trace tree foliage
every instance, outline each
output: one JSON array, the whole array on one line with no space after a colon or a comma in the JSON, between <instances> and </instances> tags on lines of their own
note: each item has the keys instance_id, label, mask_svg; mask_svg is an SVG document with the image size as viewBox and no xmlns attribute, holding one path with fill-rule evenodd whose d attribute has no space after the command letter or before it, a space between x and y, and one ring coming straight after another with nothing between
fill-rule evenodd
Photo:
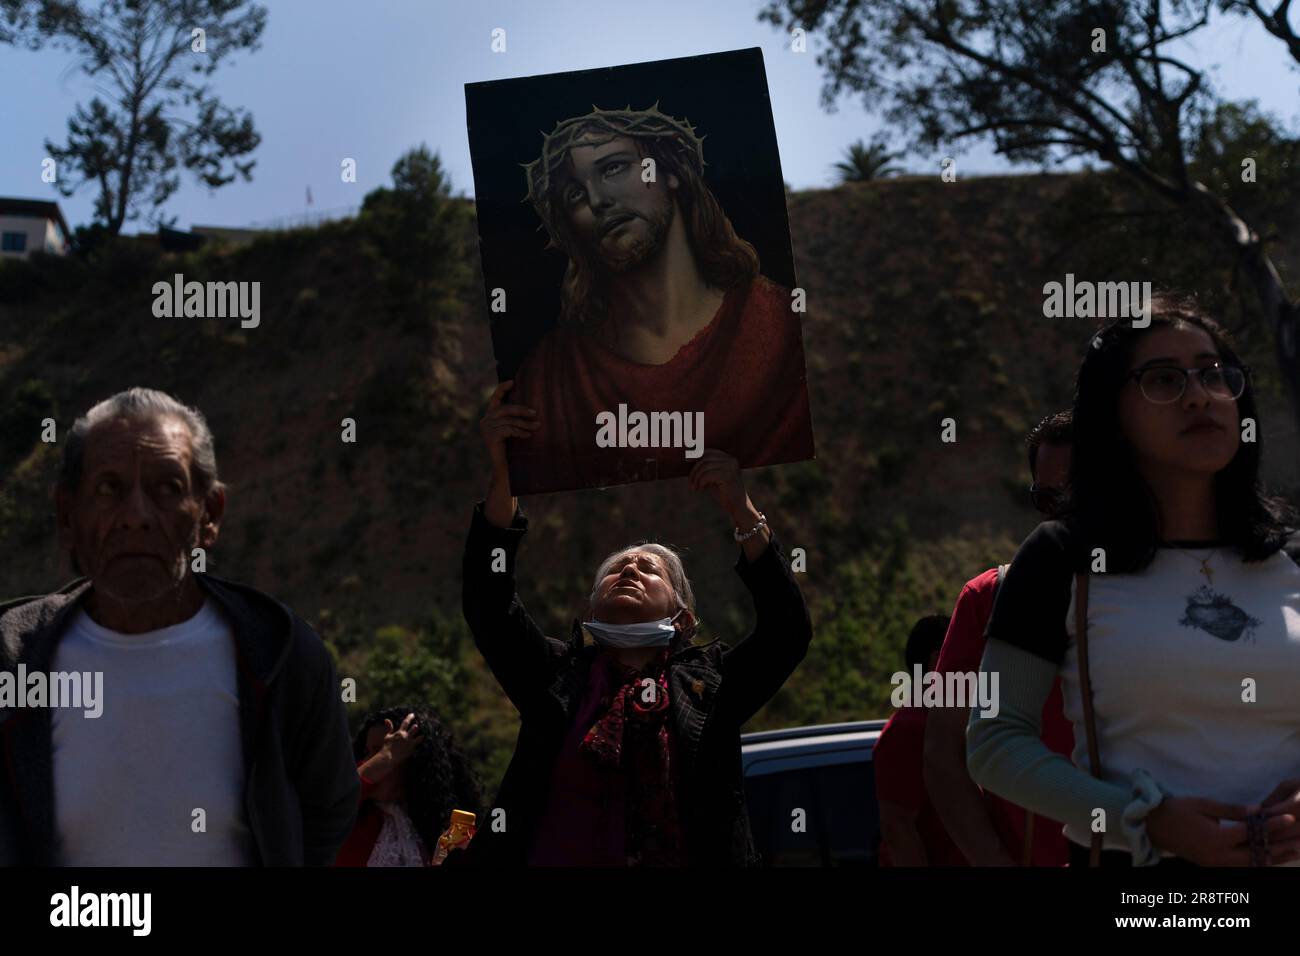
<instances>
[{"instance_id":1,"label":"tree foliage","mask_svg":"<svg viewBox=\"0 0 1300 956\"><path fill-rule=\"evenodd\" d=\"M1187 40L1205 27L1216 8L1257 15L1284 41L1288 0L1272 11L1228 0L772 0L759 17L774 24L818 34L827 46L816 58L825 73L822 102L829 107L843 94L856 94L912 139L916 149L950 149L978 138L992 139L997 152L1013 163L1053 164L1072 159L1097 159L1127 175L1163 201L1192 210L1212 226L1222 253L1245 275L1274 331L1278 361L1300 418L1299 308L1290 298L1268 254L1265 237L1219 181L1203 179L1193 160L1209 126L1231 127L1203 71L1180 56ZM1263 132L1257 114L1238 134Z\"/></svg>"},{"instance_id":2,"label":"tree foliage","mask_svg":"<svg viewBox=\"0 0 1300 956\"><path fill-rule=\"evenodd\" d=\"M365 195L360 217L379 246L384 283L393 299L427 312L449 285L462 280L463 242L469 205L452 197L451 183L442 166L439 156L422 143L401 156L392 167L393 187L380 187Z\"/></svg>"},{"instance_id":3,"label":"tree foliage","mask_svg":"<svg viewBox=\"0 0 1300 956\"><path fill-rule=\"evenodd\" d=\"M901 170L891 164L899 156L890 152L885 144L878 140L868 144L860 139L846 148L844 159L834 164L841 182L864 182L896 174Z\"/></svg>"},{"instance_id":4,"label":"tree foliage","mask_svg":"<svg viewBox=\"0 0 1300 956\"><path fill-rule=\"evenodd\" d=\"M74 0L0 0L0 40L39 49L47 45L72 52L81 71L98 82L95 89L104 94L76 107L63 146L46 141L45 148L57 164L57 189L67 197L88 183L98 188L94 217L114 236L126 222L142 217L165 224L160 208L179 187L182 168L214 190L241 176L250 180L254 161L245 159L261 142L249 113L224 106L207 81L223 60L240 50L255 50L266 22L267 9L241 0L101 0L96 4Z\"/></svg>"}]
</instances>

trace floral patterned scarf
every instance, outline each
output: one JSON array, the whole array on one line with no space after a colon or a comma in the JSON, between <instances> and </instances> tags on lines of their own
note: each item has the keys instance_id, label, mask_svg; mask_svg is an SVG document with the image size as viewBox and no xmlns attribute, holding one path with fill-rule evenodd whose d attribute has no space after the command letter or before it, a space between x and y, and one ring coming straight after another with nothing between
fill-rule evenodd
<instances>
[{"instance_id":1,"label":"floral patterned scarf","mask_svg":"<svg viewBox=\"0 0 1300 956\"><path fill-rule=\"evenodd\" d=\"M626 783L625 846L629 866L679 866L684 864L684 850L674 790L668 719L670 713L667 674L667 647L642 671L622 666L610 656L603 663L609 670L613 688L609 707L588 730L579 748L607 772L623 774Z\"/></svg>"}]
</instances>

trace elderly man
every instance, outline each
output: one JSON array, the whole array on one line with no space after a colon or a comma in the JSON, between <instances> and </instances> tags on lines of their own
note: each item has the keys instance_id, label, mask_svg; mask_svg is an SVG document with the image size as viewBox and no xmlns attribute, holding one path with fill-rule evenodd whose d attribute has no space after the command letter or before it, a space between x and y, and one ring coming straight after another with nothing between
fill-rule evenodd
<instances>
[{"instance_id":1,"label":"elderly man","mask_svg":"<svg viewBox=\"0 0 1300 956\"><path fill-rule=\"evenodd\" d=\"M202 415L160 392L135 387L99 403L75 423L66 438L56 497L59 538L81 578L52 594L0 604L0 673L103 674L102 712L61 706L0 707L0 748L7 757L0 771L0 864L84 865L329 865L354 821L359 789L335 670L318 635L284 606L259 591L202 573L202 559L217 540L226 498L217 474L212 435Z\"/></svg>"}]
</instances>

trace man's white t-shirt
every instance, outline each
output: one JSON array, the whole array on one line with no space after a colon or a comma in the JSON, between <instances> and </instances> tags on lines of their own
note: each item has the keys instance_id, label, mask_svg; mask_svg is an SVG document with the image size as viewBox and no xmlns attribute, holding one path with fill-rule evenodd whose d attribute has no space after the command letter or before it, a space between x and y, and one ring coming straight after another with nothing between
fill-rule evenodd
<instances>
[{"instance_id":1,"label":"man's white t-shirt","mask_svg":"<svg viewBox=\"0 0 1300 956\"><path fill-rule=\"evenodd\" d=\"M55 650L53 671L103 672L102 715L93 719L77 708L54 708L52 732L57 862L72 866L230 866L255 864L256 851L244 811L245 766L242 748L235 647L231 628L209 598L194 617L170 627L139 634L122 634L100 626L81 609Z\"/></svg>"}]
</instances>

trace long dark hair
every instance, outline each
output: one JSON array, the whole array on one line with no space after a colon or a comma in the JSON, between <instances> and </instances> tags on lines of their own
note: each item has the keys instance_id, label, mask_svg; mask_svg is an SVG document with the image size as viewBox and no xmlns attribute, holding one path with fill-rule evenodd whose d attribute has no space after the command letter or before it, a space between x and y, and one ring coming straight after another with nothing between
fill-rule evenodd
<instances>
[{"instance_id":1,"label":"long dark hair","mask_svg":"<svg viewBox=\"0 0 1300 956\"><path fill-rule=\"evenodd\" d=\"M480 811L481 787L465 756L456 745L450 732L441 722L431 708L423 705L390 708L367 714L353 740L354 759L359 762L366 758L366 737L371 728L390 719L397 728L408 714L414 713L419 731L424 737L400 770L405 773L406 810L428 853L432 853L438 838L448 824L452 808L476 813Z\"/></svg>"},{"instance_id":2,"label":"long dark hair","mask_svg":"<svg viewBox=\"0 0 1300 956\"><path fill-rule=\"evenodd\" d=\"M1133 573L1149 566L1163 537L1155 495L1139 474L1133 450L1122 434L1117 403L1138 340L1158 328L1191 326L1207 332L1224 364L1242 365L1227 332L1203 311L1194 298L1169 292L1153 296L1149 327L1134 328L1130 320L1112 323L1093 336L1078 371L1072 415L1074 432L1069 503L1063 517L1082 547L1076 557L1081 564L1095 547L1104 548L1108 572ZM1265 493L1259 479L1262 439L1252 385L1248 375L1244 392L1237 400L1239 419L1252 418L1256 423L1256 442L1241 442L1233 460L1215 476L1215 505L1220 540L1240 549L1246 561L1259 561L1281 549L1296 516L1291 506Z\"/></svg>"}]
</instances>

